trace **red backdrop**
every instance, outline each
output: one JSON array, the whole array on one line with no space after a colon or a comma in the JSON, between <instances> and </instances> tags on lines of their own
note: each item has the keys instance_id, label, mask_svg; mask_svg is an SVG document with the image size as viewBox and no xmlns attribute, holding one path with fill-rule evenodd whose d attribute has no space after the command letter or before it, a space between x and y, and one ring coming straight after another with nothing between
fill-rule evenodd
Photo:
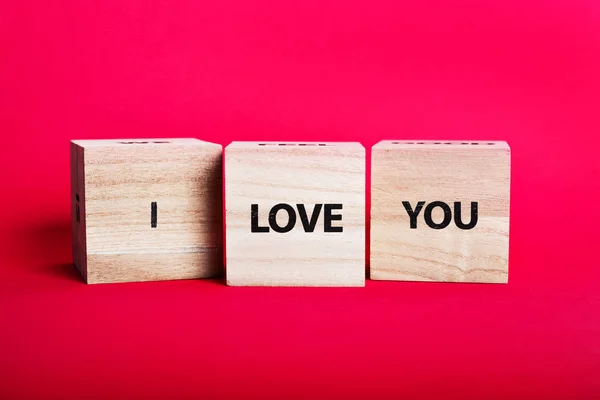
<instances>
[{"instance_id":1,"label":"red backdrop","mask_svg":"<svg viewBox=\"0 0 600 400\"><path fill-rule=\"evenodd\" d=\"M596 1L433 1L427 2L369 1L359 6L348 2L138 1L19 1L0 5L0 111L2 194L0 273L0 397L123 397L282 398L515 397L598 398L600 394L600 266L595 245L599 212L600 6ZM437 284L367 281L367 288L231 288L216 280L86 286L71 267L68 141L72 138L196 137L225 144L233 140L328 140L361 141L367 148L381 139L505 139L513 146L510 275L509 285Z\"/></svg>"}]
</instances>

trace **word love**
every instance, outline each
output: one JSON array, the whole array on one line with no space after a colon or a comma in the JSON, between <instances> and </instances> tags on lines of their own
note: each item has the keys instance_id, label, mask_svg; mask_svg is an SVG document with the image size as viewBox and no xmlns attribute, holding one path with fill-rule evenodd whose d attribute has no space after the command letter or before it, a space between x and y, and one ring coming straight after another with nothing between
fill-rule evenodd
<instances>
[{"instance_id":1,"label":"word love","mask_svg":"<svg viewBox=\"0 0 600 400\"><path fill-rule=\"evenodd\" d=\"M294 207L285 203L279 203L272 207L268 215L268 222L269 226L259 226L259 209L258 204L251 204L251 232L256 233L269 233L271 228L274 232L282 233L286 233L291 231L295 227L297 220L297 216L299 216L303 228L305 232L309 233L314 231L322 209L324 209L324 232L343 232L343 227L339 226L332 226L332 221L342 221L342 214L333 214L333 210L342 210L342 204L315 204L310 217L304 204L296 204L297 212ZM288 218L287 223L283 226L278 223L277 216L280 212L286 214Z\"/></svg>"},{"instance_id":2,"label":"word love","mask_svg":"<svg viewBox=\"0 0 600 400\"><path fill-rule=\"evenodd\" d=\"M432 229L444 229L452 222L452 211L449 205L440 201L435 201L430 203L425 207L424 216L425 223ZM462 220L462 207L461 202L454 202L454 220L457 227L463 230L469 230L475 227L478 221L478 202L471 202L471 211L470 222L465 224ZM403 201L402 203L410 219L410 229L417 229L417 218L426 203L425 201L419 201L414 209L408 201ZM443 220L439 223L434 222L432 218L432 213L435 208L440 208L444 214Z\"/></svg>"}]
</instances>

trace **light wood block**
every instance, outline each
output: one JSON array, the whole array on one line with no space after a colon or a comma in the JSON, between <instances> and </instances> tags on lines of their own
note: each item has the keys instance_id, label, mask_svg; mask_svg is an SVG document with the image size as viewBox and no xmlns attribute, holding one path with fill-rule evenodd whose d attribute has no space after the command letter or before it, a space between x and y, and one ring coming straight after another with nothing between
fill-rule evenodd
<instances>
[{"instance_id":1,"label":"light wood block","mask_svg":"<svg viewBox=\"0 0 600 400\"><path fill-rule=\"evenodd\" d=\"M372 180L370 278L380 280L502 283L508 282L510 179L510 147L504 142L431 142L382 141L372 148Z\"/></svg>"},{"instance_id":2,"label":"light wood block","mask_svg":"<svg viewBox=\"0 0 600 400\"><path fill-rule=\"evenodd\" d=\"M226 273L228 285L239 286L365 286L365 150L361 143L232 142L225 150L226 224Z\"/></svg>"},{"instance_id":3,"label":"light wood block","mask_svg":"<svg viewBox=\"0 0 600 400\"><path fill-rule=\"evenodd\" d=\"M71 156L73 260L87 283L100 283L186 279L218 276L222 271L222 150L220 145L193 139L136 139L132 140L77 140L71 142Z\"/></svg>"}]
</instances>

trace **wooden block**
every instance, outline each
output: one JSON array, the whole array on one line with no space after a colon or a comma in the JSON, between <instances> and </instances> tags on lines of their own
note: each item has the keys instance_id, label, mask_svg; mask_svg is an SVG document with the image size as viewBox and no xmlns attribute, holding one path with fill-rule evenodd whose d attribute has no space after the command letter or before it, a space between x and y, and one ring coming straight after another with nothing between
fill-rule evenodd
<instances>
[{"instance_id":1,"label":"wooden block","mask_svg":"<svg viewBox=\"0 0 600 400\"><path fill-rule=\"evenodd\" d=\"M431 142L382 141L372 148L371 254L370 269L372 279L386 280L507 283L508 277L510 178L510 147L504 142Z\"/></svg>"},{"instance_id":2,"label":"wooden block","mask_svg":"<svg viewBox=\"0 0 600 400\"><path fill-rule=\"evenodd\" d=\"M222 272L222 149L220 145L193 139L137 139L133 140L80 140L71 142L72 215L73 253L74 262L87 283L99 283L183 279L211 277Z\"/></svg>"},{"instance_id":3,"label":"wooden block","mask_svg":"<svg viewBox=\"0 0 600 400\"><path fill-rule=\"evenodd\" d=\"M226 223L226 273L228 285L241 286L365 286L365 149L360 143L326 143L234 142L225 149Z\"/></svg>"}]
</instances>

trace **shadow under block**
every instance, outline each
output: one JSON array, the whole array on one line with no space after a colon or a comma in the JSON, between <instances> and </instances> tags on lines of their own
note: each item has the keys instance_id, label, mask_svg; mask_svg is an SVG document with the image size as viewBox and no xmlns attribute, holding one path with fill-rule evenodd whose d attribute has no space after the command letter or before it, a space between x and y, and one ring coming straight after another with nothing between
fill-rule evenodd
<instances>
[{"instance_id":1,"label":"shadow under block","mask_svg":"<svg viewBox=\"0 0 600 400\"><path fill-rule=\"evenodd\" d=\"M233 142L225 150L226 224L226 270L227 284L234 286L365 286L365 149L360 143L305 143Z\"/></svg>"},{"instance_id":2,"label":"shadow under block","mask_svg":"<svg viewBox=\"0 0 600 400\"><path fill-rule=\"evenodd\" d=\"M100 283L201 278L219 275L222 270L222 149L220 145L193 139L138 139L134 140L80 140L71 142L71 157L73 260L87 283Z\"/></svg>"},{"instance_id":3,"label":"shadow under block","mask_svg":"<svg viewBox=\"0 0 600 400\"><path fill-rule=\"evenodd\" d=\"M510 181L510 147L504 142L404 142L382 141L372 148L371 241L370 278L377 280L506 283L508 279Z\"/></svg>"}]
</instances>

